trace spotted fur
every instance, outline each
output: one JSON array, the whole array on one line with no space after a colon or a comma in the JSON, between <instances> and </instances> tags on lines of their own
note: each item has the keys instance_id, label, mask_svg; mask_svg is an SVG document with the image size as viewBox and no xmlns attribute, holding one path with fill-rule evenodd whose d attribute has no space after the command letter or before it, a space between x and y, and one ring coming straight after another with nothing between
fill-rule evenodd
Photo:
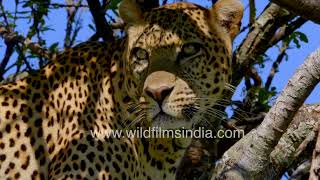
<instances>
[{"instance_id":1,"label":"spotted fur","mask_svg":"<svg viewBox=\"0 0 320 180\"><path fill-rule=\"evenodd\" d=\"M221 95L231 75L231 42L238 28L242 13L242 9L237 0L221 0L210 10L192 4L182 3L168 5L145 12L139 11L139 7L134 0L125 0L120 7L120 14L127 23L127 38L110 43L94 42L83 43L60 54L41 70L19 81L0 86L0 179L143 179L173 179L181 158L191 140L185 139L161 138L118 138L92 137L90 131L101 132L105 130L133 129L137 127L190 128L204 112L210 114L210 108Z\"/></svg>"}]
</instances>

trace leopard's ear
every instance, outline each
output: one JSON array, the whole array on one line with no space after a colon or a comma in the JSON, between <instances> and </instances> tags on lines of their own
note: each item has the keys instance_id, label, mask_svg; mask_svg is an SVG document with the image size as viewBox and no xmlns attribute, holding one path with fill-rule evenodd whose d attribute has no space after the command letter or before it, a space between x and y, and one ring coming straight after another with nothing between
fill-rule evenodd
<instances>
[{"instance_id":1,"label":"leopard's ear","mask_svg":"<svg viewBox=\"0 0 320 180\"><path fill-rule=\"evenodd\" d=\"M218 22L220 25L224 30L226 32L230 35L231 40L233 40L235 36L236 36L240 29L242 16L243 16L243 8L242 3L238 0L218 0L213 6L211 9L211 15L212 15L214 19L213 20Z\"/></svg>"},{"instance_id":2,"label":"leopard's ear","mask_svg":"<svg viewBox=\"0 0 320 180\"><path fill-rule=\"evenodd\" d=\"M138 3L136 1L138 0L123 0L120 4L119 9L118 7L120 16L127 24L138 24L142 22L143 22L143 13L140 8Z\"/></svg>"},{"instance_id":3,"label":"leopard's ear","mask_svg":"<svg viewBox=\"0 0 320 180\"><path fill-rule=\"evenodd\" d=\"M157 7L160 5L159 4L158 0L124 0L120 3L119 10L120 16L124 21L125 22L130 25L131 24L138 24L143 23L144 19L144 13L155 7Z\"/></svg>"}]
</instances>

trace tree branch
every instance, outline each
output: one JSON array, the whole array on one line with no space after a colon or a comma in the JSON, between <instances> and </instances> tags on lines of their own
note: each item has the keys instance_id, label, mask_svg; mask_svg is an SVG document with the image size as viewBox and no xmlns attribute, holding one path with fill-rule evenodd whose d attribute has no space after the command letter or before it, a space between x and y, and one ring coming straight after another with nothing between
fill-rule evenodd
<instances>
[{"instance_id":1,"label":"tree branch","mask_svg":"<svg viewBox=\"0 0 320 180\"><path fill-rule=\"evenodd\" d=\"M105 42L115 41L114 40L113 31L111 27L107 22L106 18L105 17L105 12L101 6L99 0L87 0L91 14L92 14L96 27L96 34L100 37L102 37Z\"/></svg>"},{"instance_id":2,"label":"tree branch","mask_svg":"<svg viewBox=\"0 0 320 180\"><path fill-rule=\"evenodd\" d=\"M0 35L6 42L19 43L23 44L23 45L29 49L34 53L40 56L50 59L54 56L54 54L50 54L49 50L42 48L39 44L35 43L34 43L28 38L26 38L12 31L7 29L5 26L1 25L0 26Z\"/></svg>"},{"instance_id":3,"label":"tree branch","mask_svg":"<svg viewBox=\"0 0 320 180\"><path fill-rule=\"evenodd\" d=\"M320 18L319 14L320 10L320 0L272 0L272 1L280 6L285 8L290 11L294 12L294 13L303 17L307 19L311 20L316 23L320 24Z\"/></svg>"},{"instance_id":4,"label":"tree branch","mask_svg":"<svg viewBox=\"0 0 320 180\"><path fill-rule=\"evenodd\" d=\"M267 80L265 84L265 89L269 90L270 87L275 74L278 72L278 68L279 66L286 54L286 51L288 47L288 43L283 41L282 46L280 49L280 52L276 60L273 64L269 74Z\"/></svg>"},{"instance_id":5,"label":"tree branch","mask_svg":"<svg viewBox=\"0 0 320 180\"><path fill-rule=\"evenodd\" d=\"M278 29L278 28L289 21L295 17L289 13L289 12L281 8L275 4L271 3L268 6L255 22L252 26L252 29L236 51L234 56L233 63L233 72L237 72L237 76L233 76L232 85L237 86L240 82L244 76L244 73L247 68L256 61L260 55L264 54L265 51L273 45L270 44L270 40L274 35Z\"/></svg>"},{"instance_id":6,"label":"tree branch","mask_svg":"<svg viewBox=\"0 0 320 180\"><path fill-rule=\"evenodd\" d=\"M303 179L303 176L308 173L311 165L311 161L309 160L307 160L305 161L297 167L295 171L293 171L290 177L290 180L299 180Z\"/></svg>"},{"instance_id":7,"label":"tree branch","mask_svg":"<svg viewBox=\"0 0 320 180\"><path fill-rule=\"evenodd\" d=\"M67 48L71 48L74 43L77 35L81 27L80 25L80 21L79 20L75 20L76 14L78 13L79 7L78 5L82 3L82 0L81 0L76 3L75 4L74 0L66 0L66 3L69 5L73 5L73 7L71 6L66 8L67 14L66 34L65 36L64 43L64 47ZM75 27L73 27L73 24L75 24Z\"/></svg>"},{"instance_id":8,"label":"tree branch","mask_svg":"<svg viewBox=\"0 0 320 180\"><path fill-rule=\"evenodd\" d=\"M260 126L256 129L252 131L239 141L224 154L220 164L216 170L218 177L231 177L255 179L260 179L265 177L267 167L268 169L270 155L279 141L279 140L288 127L298 109L320 80L320 49L318 49L307 58L289 81L284 90L277 99L275 103L267 114Z\"/></svg>"},{"instance_id":9,"label":"tree branch","mask_svg":"<svg viewBox=\"0 0 320 180\"><path fill-rule=\"evenodd\" d=\"M286 25L280 28L278 32L276 32L270 41L271 45L272 46L276 45L278 42L282 40L289 35L293 33L296 29L300 28L303 24L307 22L307 20L301 17L299 17L288 25Z\"/></svg>"},{"instance_id":10,"label":"tree branch","mask_svg":"<svg viewBox=\"0 0 320 180\"><path fill-rule=\"evenodd\" d=\"M320 132L319 134L320 123L318 123L317 132L317 138L316 145L313 151L312 157L312 161L311 165L310 172L309 180L318 180L320 177L320 170L319 172L320 166L319 168L320 162Z\"/></svg>"},{"instance_id":11,"label":"tree branch","mask_svg":"<svg viewBox=\"0 0 320 180\"><path fill-rule=\"evenodd\" d=\"M88 8L88 5L83 4L79 3L75 4L63 4L55 3L54 3L47 4L53 8L58 8L56 7L61 8L65 8L65 7L69 8L72 7L77 8L81 7L84 8Z\"/></svg>"},{"instance_id":12,"label":"tree branch","mask_svg":"<svg viewBox=\"0 0 320 180\"><path fill-rule=\"evenodd\" d=\"M6 45L7 45L5 54L0 64L0 83L4 78L3 76L6 70L7 65L14 51L14 46L13 44L9 42L10 43L6 43Z\"/></svg>"},{"instance_id":13,"label":"tree branch","mask_svg":"<svg viewBox=\"0 0 320 180\"><path fill-rule=\"evenodd\" d=\"M256 9L255 0L249 0L249 13L250 11L249 18L249 23L250 25L254 24L256 16Z\"/></svg>"},{"instance_id":14,"label":"tree branch","mask_svg":"<svg viewBox=\"0 0 320 180\"><path fill-rule=\"evenodd\" d=\"M299 155L297 153L301 146L310 135L314 133L314 131L317 127L318 121L320 117L320 104L316 104L312 105L305 105L299 109L297 113L289 126L286 132L281 138L276 146L272 152L270 156L270 162L268 178L273 179L277 179L279 175L281 176L284 171L297 159Z\"/></svg>"}]
</instances>

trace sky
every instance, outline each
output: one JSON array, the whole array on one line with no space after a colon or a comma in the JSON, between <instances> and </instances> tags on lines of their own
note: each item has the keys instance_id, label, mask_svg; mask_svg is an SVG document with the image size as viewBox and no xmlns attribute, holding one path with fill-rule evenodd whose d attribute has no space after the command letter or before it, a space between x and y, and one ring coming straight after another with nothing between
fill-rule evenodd
<instances>
[{"instance_id":1,"label":"sky","mask_svg":"<svg viewBox=\"0 0 320 180\"><path fill-rule=\"evenodd\" d=\"M305 33L309 40L308 44L301 42L301 49L293 48L287 51L289 57L288 61L283 61L279 67L280 71L276 74L272 85L276 87L279 93L285 86L290 78L308 55L320 47L320 26L311 22L306 22L298 31ZM47 43L49 44L60 41L59 47L62 48L62 41L65 35L66 19L66 12L63 8L59 10L54 10L47 16L47 23L56 31L49 31L43 35L47 39ZM92 17L88 10L84 10L81 14L83 21L83 28L80 32L77 41L78 43L86 40L94 33L88 26L88 24L92 24ZM265 68L258 70L262 73L262 77L265 82L272 65L278 54L278 48L272 48L266 52L271 59L271 61L267 62ZM320 86L319 84L305 102L311 104L314 103L320 103ZM18 26L15 30L21 34L25 34L30 25L27 21L23 20L17 22ZM256 0L257 10L257 16L261 13L265 7L270 2L267 0ZM248 21L248 0L242 0L245 9L245 13L241 24L246 25ZM7 11L13 11L14 5L13 0L3 0L3 3ZM234 99L243 98L242 89L244 87L242 82L241 84L237 89L233 98ZM206 7L210 6L210 0L189 0L189 1ZM235 47L240 44L242 40L246 35L246 31L237 37L234 44ZM0 41L0 58L2 58L5 50L2 38ZM52 2L62 3L66 2L63 0L52 0ZM15 60L16 56L12 56L10 64ZM12 70L5 75L7 76L14 71Z\"/></svg>"}]
</instances>

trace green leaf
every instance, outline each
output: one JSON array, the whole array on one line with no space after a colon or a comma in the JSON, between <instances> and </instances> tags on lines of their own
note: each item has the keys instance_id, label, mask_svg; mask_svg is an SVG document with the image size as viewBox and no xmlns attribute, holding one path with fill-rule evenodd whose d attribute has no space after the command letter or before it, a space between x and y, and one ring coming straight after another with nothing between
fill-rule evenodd
<instances>
[{"instance_id":1,"label":"green leaf","mask_svg":"<svg viewBox=\"0 0 320 180\"><path fill-rule=\"evenodd\" d=\"M123 0L111 0L109 6L105 7L108 9L114 10L118 8L118 4Z\"/></svg>"},{"instance_id":2,"label":"green leaf","mask_svg":"<svg viewBox=\"0 0 320 180\"><path fill-rule=\"evenodd\" d=\"M43 26L40 30L41 32L50 31L54 31L54 29L48 26Z\"/></svg>"},{"instance_id":3,"label":"green leaf","mask_svg":"<svg viewBox=\"0 0 320 180\"><path fill-rule=\"evenodd\" d=\"M299 48L301 47L301 46L297 38L294 38L293 41L298 49Z\"/></svg>"},{"instance_id":4,"label":"green leaf","mask_svg":"<svg viewBox=\"0 0 320 180\"><path fill-rule=\"evenodd\" d=\"M17 27L17 25L13 23L9 23L9 26L13 28Z\"/></svg>"},{"instance_id":5,"label":"green leaf","mask_svg":"<svg viewBox=\"0 0 320 180\"><path fill-rule=\"evenodd\" d=\"M56 52L58 48L59 42L56 42L52 44L49 48L50 51L52 52Z\"/></svg>"},{"instance_id":6,"label":"green leaf","mask_svg":"<svg viewBox=\"0 0 320 180\"><path fill-rule=\"evenodd\" d=\"M13 19L14 17L11 13L7 12L4 14L6 14L8 18Z\"/></svg>"},{"instance_id":7,"label":"green leaf","mask_svg":"<svg viewBox=\"0 0 320 180\"><path fill-rule=\"evenodd\" d=\"M303 33L299 32L298 35L299 33L299 39L304 42L307 43L308 43L308 39L306 35Z\"/></svg>"}]
</instances>

